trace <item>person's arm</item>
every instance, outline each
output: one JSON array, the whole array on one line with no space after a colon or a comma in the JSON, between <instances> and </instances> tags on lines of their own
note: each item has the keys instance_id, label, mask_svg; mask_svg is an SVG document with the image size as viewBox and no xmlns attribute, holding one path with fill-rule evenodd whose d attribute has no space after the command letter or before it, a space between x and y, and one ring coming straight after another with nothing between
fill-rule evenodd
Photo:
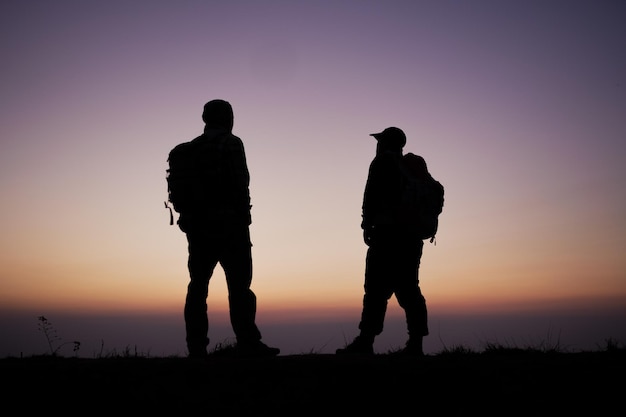
<instances>
[{"instance_id":1,"label":"person's arm","mask_svg":"<svg viewBox=\"0 0 626 417\"><path fill-rule=\"evenodd\" d=\"M228 161L231 174L230 194L232 198L233 209L242 216L245 216L249 225L251 221L250 209L251 203L249 188L250 177L243 143L239 137L233 135L230 139L228 149L229 156Z\"/></svg>"}]
</instances>

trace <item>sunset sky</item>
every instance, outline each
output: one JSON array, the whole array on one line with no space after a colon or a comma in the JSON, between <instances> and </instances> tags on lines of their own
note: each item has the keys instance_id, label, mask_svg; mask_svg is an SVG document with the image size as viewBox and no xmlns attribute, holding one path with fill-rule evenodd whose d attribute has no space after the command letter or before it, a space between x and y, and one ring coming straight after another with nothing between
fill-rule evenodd
<instances>
[{"instance_id":1,"label":"sunset sky","mask_svg":"<svg viewBox=\"0 0 626 417\"><path fill-rule=\"evenodd\" d=\"M201 106L212 98L231 101L235 115L234 133L243 139L251 175L254 289L258 298L258 322L268 344L277 344L285 354L308 346L291 347L285 327L320 323L309 348L336 347L355 335L360 313L366 248L360 230L362 194L376 142L368 135L393 125L404 129L408 139L405 151L423 155L432 174L445 186L446 197L436 244L425 243L420 283L428 303L431 320L430 350L442 348L441 334L462 344L443 317L536 317L537 328L521 328L513 336L486 332L467 338L534 337L564 330L560 337L567 343L582 326L563 327L555 317L608 317L590 327L610 329L601 337L626 339L626 3L622 1L146 1L2 1L0 8L2 70L0 108L0 314L0 355L38 352L45 348L35 318L45 314L69 338L81 338L82 328L69 319L96 320L111 316L108 326L124 323L122 344L148 343L154 353L163 352L158 325L147 343L141 337L146 328L122 317L169 317L175 332L172 350L184 350L182 311L187 282L185 235L173 225L165 208L167 155L171 148L202 133ZM219 266L210 286L209 307L216 326L226 323L226 286ZM396 300L391 298L388 332L401 344L405 333Z\"/></svg>"}]
</instances>

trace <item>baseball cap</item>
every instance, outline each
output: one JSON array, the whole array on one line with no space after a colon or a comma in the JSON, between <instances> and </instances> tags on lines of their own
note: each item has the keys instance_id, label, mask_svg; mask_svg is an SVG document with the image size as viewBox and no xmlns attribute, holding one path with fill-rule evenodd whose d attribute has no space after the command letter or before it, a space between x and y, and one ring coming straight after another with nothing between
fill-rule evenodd
<instances>
[{"instance_id":1,"label":"baseball cap","mask_svg":"<svg viewBox=\"0 0 626 417\"><path fill-rule=\"evenodd\" d=\"M405 146L406 142L406 137L403 131L396 127L389 127L378 133L369 134L379 141L382 141L387 144L392 146L401 148Z\"/></svg>"}]
</instances>

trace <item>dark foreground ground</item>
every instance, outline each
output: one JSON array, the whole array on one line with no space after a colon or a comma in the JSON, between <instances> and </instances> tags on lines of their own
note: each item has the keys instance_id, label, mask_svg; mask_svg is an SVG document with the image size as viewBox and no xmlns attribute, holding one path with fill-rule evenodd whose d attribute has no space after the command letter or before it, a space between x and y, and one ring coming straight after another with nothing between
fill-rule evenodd
<instances>
[{"instance_id":1,"label":"dark foreground ground","mask_svg":"<svg viewBox=\"0 0 626 417\"><path fill-rule=\"evenodd\" d=\"M365 358L318 354L283 356L259 359L212 356L203 361L178 358L121 357L92 359L41 357L0 359L0 377L3 409L13 415L33 415L37 413L73 415L117 415L296 416L404 415L409 416L574 416L623 415L626 383L626 350L577 353L552 353L517 351L482 353L450 353L420 358L400 357L389 354Z\"/></svg>"}]
</instances>

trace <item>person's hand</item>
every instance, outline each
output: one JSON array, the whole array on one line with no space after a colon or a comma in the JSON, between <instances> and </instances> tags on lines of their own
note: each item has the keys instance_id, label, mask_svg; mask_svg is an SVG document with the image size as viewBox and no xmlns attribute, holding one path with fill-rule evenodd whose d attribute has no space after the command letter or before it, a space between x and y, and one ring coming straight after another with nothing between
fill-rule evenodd
<instances>
[{"instance_id":1,"label":"person's hand","mask_svg":"<svg viewBox=\"0 0 626 417\"><path fill-rule=\"evenodd\" d=\"M370 246L371 245L373 241L374 229L370 227L363 229L363 235L364 243L368 246Z\"/></svg>"}]
</instances>

